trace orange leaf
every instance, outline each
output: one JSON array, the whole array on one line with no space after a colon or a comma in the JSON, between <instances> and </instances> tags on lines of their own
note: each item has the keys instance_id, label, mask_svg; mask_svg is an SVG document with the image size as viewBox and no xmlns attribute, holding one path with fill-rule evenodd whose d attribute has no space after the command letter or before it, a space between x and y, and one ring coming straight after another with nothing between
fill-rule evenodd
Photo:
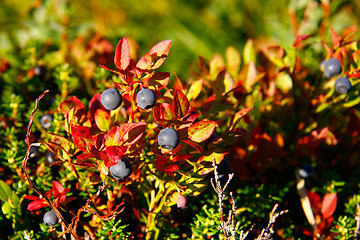
<instances>
[{"instance_id":1,"label":"orange leaf","mask_svg":"<svg viewBox=\"0 0 360 240\"><path fill-rule=\"evenodd\" d=\"M189 138L193 141L198 142L202 142L208 139L214 131L215 128L218 122L214 121L203 120L194 124L190 127L188 128L188 132Z\"/></svg>"},{"instance_id":2,"label":"orange leaf","mask_svg":"<svg viewBox=\"0 0 360 240\"><path fill-rule=\"evenodd\" d=\"M96 125L99 129L100 130L104 132L108 131L110 129L111 121L111 117L109 113L109 111L101 109L97 109L99 110L96 110L94 117Z\"/></svg>"},{"instance_id":3,"label":"orange leaf","mask_svg":"<svg viewBox=\"0 0 360 240\"><path fill-rule=\"evenodd\" d=\"M236 113L235 114L232 120L231 121L230 125L230 129L233 129L244 115L246 115L249 111L253 109L253 107L247 107L249 108L245 108L241 110Z\"/></svg>"},{"instance_id":4,"label":"orange leaf","mask_svg":"<svg viewBox=\"0 0 360 240\"><path fill-rule=\"evenodd\" d=\"M154 89L152 90L158 91L164 88L168 85L170 78L170 73L166 72L157 72L159 73L155 73L150 79L144 81L144 86L149 88L150 89Z\"/></svg>"},{"instance_id":5,"label":"orange leaf","mask_svg":"<svg viewBox=\"0 0 360 240\"><path fill-rule=\"evenodd\" d=\"M139 140L142 137L147 125L145 122L138 122L136 123L127 123L123 124L120 128L120 130L122 137L122 141L124 145L125 146L129 146L133 144Z\"/></svg>"},{"instance_id":6,"label":"orange leaf","mask_svg":"<svg viewBox=\"0 0 360 240\"><path fill-rule=\"evenodd\" d=\"M335 193L329 193L331 194L326 194L323 198L321 209L321 213L324 219L328 218L332 216L336 208L337 202L337 194Z\"/></svg>"},{"instance_id":7,"label":"orange leaf","mask_svg":"<svg viewBox=\"0 0 360 240\"><path fill-rule=\"evenodd\" d=\"M104 142L105 146L114 146L119 144L121 140L122 135L121 137L120 131L118 126L115 126L109 130L104 137Z\"/></svg>"},{"instance_id":8,"label":"orange leaf","mask_svg":"<svg viewBox=\"0 0 360 240\"><path fill-rule=\"evenodd\" d=\"M199 79L201 80L194 81L191 85L186 96L189 100L189 101L197 98L200 93L202 89L203 83L204 85L204 81L203 79Z\"/></svg>"},{"instance_id":9,"label":"orange leaf","mask_svg":"<svg viewBox=\"0 0 360 240\"><path fill-rule=\"evenodd\" d=\"M337 34L333 28L331 28L331 36L333 44L333 49L337 49L340 46L341 42L341 37Z\"/></svg>"},{"instance_id":10,"label":"orange leaf","mask_svg":"<svg viewBox=\"0 0 360 240\"><path fill-rule=\"evenodd\" d=\"M179 119L183 117L188 113L189 109L189 102L188 100L182 91L175 89L175 91L173 99L173 105L172 107L175 118Z\"/></svg>"},{"instance_id":11,"label":"orange leaf","mask_svg":"<svg viewBox=\"0 0 360 240\"><path fill-rule=\"evenodd\" d=\"M129 66L131 57L130 56L130 49L127 41L125 37L121 38L117 46L115 54L114 62L116 67L121 70L124 70Z\"/></svg>"},{"instance_id":12,"label":"orange leaf","mask_svg":"<svg viewBox=\"0 0 360 240\"><path fill-rule=\"evenodd\" d=\"M222 96L233 88L233 81L230 75L226 70L219 72L215 81L214 92L215 90L215 95L217 99L221 99Z\"/></svg>"},{"instance_id":13,"label":"orange leaf","mask_svg":"<svg viewBox=\"0 0 360 240\"><path fill-rule=\"evenodd\" d=\"M163 41L162 41L157 44L150 49L149 54L156 54L157 58L155 62L153 64L151 68L152 69L156 69L160 67L163 63L168 55L172 42L171 40L165 40Z\"/></svg>"}]
</instances>

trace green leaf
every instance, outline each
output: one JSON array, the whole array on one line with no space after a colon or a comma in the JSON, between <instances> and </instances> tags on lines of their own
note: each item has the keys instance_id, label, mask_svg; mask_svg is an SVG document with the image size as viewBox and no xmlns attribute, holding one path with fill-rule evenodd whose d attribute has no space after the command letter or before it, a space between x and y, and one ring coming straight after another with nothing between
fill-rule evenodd
<instances>
[{"instance_id":1,"label":"green leaf","mask_svg":"<svg viewBox=\"0 0 360 240\"><path fill-rule=\"evenodd\" d=\"M12 211L12 209L10 203L7 201L3 203L2 206L2 210L3 214L7 217L5 218L11 219L13 214Z\"/></svg>"},{"instance_id":2,"label":"green leaf","mask_svg":"<svg viewBox=\"0 0 360 240\"><path fill-rule=\"evenodd\" d=\"M111 122L111 118L109 112L105 110L101 109L97 109L95 113L95 117L94 115L96 125L101 131L106 132L110 129Z\"/></svg>"},{"instance_id":3,"label":"green leaf","mask_svg":"<svg viewBox=\"0 0 360 240\"><path fill-rule=\"evenodd\" d=\"M234 47L233 46L229 46L226 50L226 54L225 52L226 58L226 63L229 70L231 74L234 74L239 70L241 62L241 56L237 49Z\"/></svg>"},{"instance_id":4,"label":"green leaf","mask_svg":"<svg viewBox=\"0 0 360 240\"><path fill-rule=\"evenodd\" d=\"M0 200L4 201L2 202L7 202L8 198L12 196L12 191L11 187L4 182L5 181L0 180Z\"/></svg>"},{"instance_id":5,"label":"green leaf","mask_svg":"<svg viewBox=\"0 0 360 240\"><path fill-rule=\"evenodd\" d=\"M226 70L219 72L219 74L217 76L214 87L215 95L217 99L221 99L223 95L229 91L233 88L233 81L230 75Z\"/></svg>"},{"instance_id":6,"label":"green leaf","mask_svg":"<svg viewBox=\"0 0 360 240\"><path fill-rule=\"evenodd\" d=\"M249 39L246 43L243 50L243 55L244 63L246 64L250 62L255 63L256 63L256 52L253 41L252 39Z\"/></svg>"}]
</instances>

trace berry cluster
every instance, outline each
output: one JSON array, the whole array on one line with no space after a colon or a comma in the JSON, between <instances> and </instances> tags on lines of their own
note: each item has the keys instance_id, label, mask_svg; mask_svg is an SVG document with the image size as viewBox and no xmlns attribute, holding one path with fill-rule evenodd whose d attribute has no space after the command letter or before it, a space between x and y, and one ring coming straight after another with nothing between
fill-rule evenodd
<instances>
[{"instance_id":1,"label":"berry cluster","mask_svg":"<svg viewBox=\"0 0 360 240\"><path fill-rule=\"evenodd\" d=\"M329 59L325 61L323 65L324 75L329 78L332 77L338 76L342 72L342 68L341 64L339 60L335 58L329 58ZM338 93L342 94L346 94L350 89L352 85L348 77L340 77L336 80L335 85L335 89Z\"/></svg>"}]
</instances>

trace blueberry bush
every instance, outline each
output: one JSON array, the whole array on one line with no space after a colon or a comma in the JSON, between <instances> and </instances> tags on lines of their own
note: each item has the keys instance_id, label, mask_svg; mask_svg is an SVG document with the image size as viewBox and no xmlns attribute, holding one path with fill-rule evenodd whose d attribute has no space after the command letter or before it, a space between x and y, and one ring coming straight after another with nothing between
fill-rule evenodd
<instances>
[{"instance_id":1,"label":"blueberry bush","mask_svg":"<svg viewBox=\"0 0 360 240\"><path fill-rule=\"evenodd\" d=\"M282 1L271 4L255 1L238 3L234 0L224 3L193 1L173 1L171 5L164 0L152 5L123 2L122 11L108 5L109 16L135 17L129 24L131 30L117 32L110 21L105 27L103 8L93 0L91 4L97 34L80 18L86 9L66 1L39 1L22 9L30 15L29 31L10 27L0 31L0 82L1 88L0 127L0 229L7 239L360 239L359 151L360 137L360 58L358 24L359 4L351 1L293 1L289 4ZM164 22L155 17L156 24L136 19L136 13L143 12L148 21L152 12L157 16L175 16ZM151 30L167 28L168 35L151 36ZM4 9L16 14L7 0ZM84 24L74 27L74 19ZM275 24L256 24L268 20ZM288 24L280 19L291 19Z\"/></svg>"}]
</instances>

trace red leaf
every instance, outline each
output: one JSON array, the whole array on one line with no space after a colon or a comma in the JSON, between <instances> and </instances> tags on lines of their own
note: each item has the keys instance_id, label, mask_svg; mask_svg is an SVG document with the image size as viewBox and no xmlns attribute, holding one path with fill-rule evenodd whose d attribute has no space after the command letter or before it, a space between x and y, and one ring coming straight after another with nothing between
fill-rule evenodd
<instances>
[{"instance_id":1,"label":"red leaf","mask_svg":"<svg viewBox=\"0 0 360 240\"><path fill-rule=\"evenodd\" d=\"M133 144L139 140L142 137L147 125L145 122L139 122L135 123L126 123L121 126L119 130L122 137L122 141L124 145L125 146L129 146Z\"/></svg>"},{"instance_id":2,"label":"red leaf","mask_svg":"<svg viewBox=\"0 0 360 240\"><path fill-rule=\"evenodd\" d=\"M182 91L175 89L175 91L173 99L173 105L172 107L175 118L179 119L183 117L188 113L189 109L189 102L188 100Z\"/></svg>"},{"instance_id":3,"label":"red leaf","mask_svg":"<svg viewBox=\"0 0 360 240\"><path fill-rule=\"evenodd\" d=\"M38 197L34 196L25 196L22 198L26 199L31 200L42 200Z\"/></svg>"},{"instance_id":4,"label":"red leaf","mask_svg":"<svg viewBox=\"0 0 360 240\"><path fill-rule=\"evenodd\" d=\"M111 69L105 66L100 64L99 66L105 70L108 71L112 72L116 74L119 74L120 76L123 74L119 73L121 72L113 69Z\"/></svg>"},{"instance_id":5,"label":"red leaf","mask_svg":"<svg viewBox=\"0 0 360 240\"><path fill-rule=\"evenodd\" d=\"M216 127L217 123L216 121L203 120L194 124L188 128L188 135L191 140L199 143L204 141L208 139L214 131L215 127Z\"/></svg>"},{"instance_id":6,"label":"red leaf","mask_svg":"<svg viewBox=\"0 0 360 240\"><path fill-rule=\"evenodd\" d=\"M28 204L27 210L31 210L30 211L39 209L45 207L50 206L43 200L35 200Z\"/></svg>"},{"instance_id":7,"label":"red leaf","mask_svg":"<svg viewBox=\"0 0 360 240\"><path fill-rule=\"evenodd\" d=\"M69 100L64 101L60 104L60 108L63 114L66 115L70 112L71 109L75 107L76 109L76 111L75 112L85 108L83 104L81 102L76 96L73 96L68 99Z\"/></svg>"},{"instance_id":8,"label":"red leaf","mask_svg":"<svg viewBox=\"0 0 360 240\"><path fill-rule=\"evenodd\" d=\"M83 151L87 150L87 148L92 142L91 138L91 133L89 128L83 126L71 125L71 132L74 143L79 149Z\"/></svg>"},{"instance_id":9,"label":"red leaf","mask_svg":"<svg viewBox=\"0 0 360 240\"><path fill-rule=\"evenodd\" d=\"M111 147L107 147L105 151L107 156L107 158L103 159L106 167L110 167L118 163L121 158L125 153L127 149L126 147L120 146L109 146Z\"/></svg>"},{"instance_id":10,"label":"red leaf","mask_svg":"<svg viewBox=\"0 0 360 240\"><path fill-rule=\"evenodd\" d=\"M120 127L116 126L115 126L109 130L105 135L104 138L104 142L105 146L114 146L119 144L121 140L122 136L120 133Z\"/></svg>"},{"instance_id":11,"label":"red leaf","mask_svg":"<svg viewBox=\"0 0 360 240\"><path fill-rule=\"evenodd\" d=\"M157 58L156 62L155 62L151 68L152 69L156 69L160 67L163 63L168 55L172 42L171 40L165 40L163 41L162 41L157 44L150 49L149 54L156 54Z\"/></svg>"},{"instance_id":12,"label":"red leaf","mask_svg":"<svg viewBox=\"0 0 360 240\"><path fill-rule=\"evenodd\" d=\"M193 147L200 153L204 152L203 151L203 150L200 145L193 141L185 139L182 140L182 141Z\"/></svg>"},{"instance_id":13,"label":"red leaf","mask_svg":"<svg viewBox=\"0 0 360 240\"><path fill-rule=\"evenodd\" d=\"M230 123L230 129L231 129L235 128L238 123L242 117L246 115L249 111L253 109L253 107L250 107L242 109L236 113L235 114L233 118Z\"/></svg>"},{"instance_id":14,"label":"red leaf","mask_svg":"<svg viewBox=\"0 0 360 240\"><path fill-rule=\"evenodd\" d=\"M96 93L92 98L89 104L89 110L90 118L93 119L94 119L94 117L96 110L101 109L105 109L101 103L101 95L100 93Z\"/></svg>"},{"instance_id":15,"label":"red leaf","mask_svg":"<svg viewBox=\"0 0 360 240\"><path fill-rule=\"evenodd\" d=\"M303 35L299 36L295 39L293 43L293 47L296 47L301 46L302 42L303 41L307 39L313 35L310 34L308 35Z\"/></svg>"},{"instance_id":16,"label":"red leaf","mask_svg":"<svg viewBox=\"0 0 360 240\"><path fill-rule=\"evenodd\" d=\"M152 56L152 55L148 53L146 54L138 60L137 64L136 65L137 68L142 70L146 70L150 68L153 62L154 56Z\"/></svg>"},{"instance_id":17,"label":"red leaf","mask_svg":"<svg viewBox=\"0 0 360 240\"><path fill-rule=\"evenodd\" d=\"M331 49L325 42L322 41L321 40L322 44L330 57L333 56L333 51Z\"/></svg>"},{"instance_id":18,"label":"red leaf","mask_svg":"<svg viewBox=\"0 0 360 240\"><path fill-rule=\"evenodd\" d=\"M340 46L341 42L341 37L337 34L333 28L331 28L331 36L333 44L333 49L337 49Z\"/></svg>"},{"instance_id":19,"label":"red leaf","mask_svg":"<svg viewBox=\"0 0 360 240\"><path fill-rule=\"evenodd\" d=\"M129 66L131 57L130 54L130 49L128 43L128 42L124 36L119 42L116 49L114 61L116 67L121 70L124 70Z\"/></svg>"},{"instance_id":20,"label":"red leaf","mask_svg":"<svg viewBox=\"0 0 360 240\"><path fill-rule=\"evenodd\" d=\"M165 166L164 172L168 175L172 177L173 177L175 172L180 169L179 168L177 165L173 164L171 165L170 165L166 167Z\"/></svg>"},{"instance_id":21,"label":"red leaf","mask_svg":"<svg viewBox=\"0 0 360 240\"><path fill-rule=\"evenodd\" d=\"M310 202L312 208L313 208L315 213L318 213L320 211L321 207L321 198L317 193L309 191L306 192Z\"/></svg>"},{"instance_id":22,"label":"red leaf","mask_svg":"<svg viewBox=\"0 0 360 240\"><path fill-rule=\"evenodd\" d=\"M104 132L108 131L110 127L111 123L111 118L110 114L108 110L99 109L97 110L96 111L94 117L96 125L99 129L100 130Z\"/></svg>"},{"instance_id":23,"label":"red leaf","mask_svg":"<svg viewBox=\"0 0 360 240\"><path fill-rule=\"evenodd\" d=\"M64 188L60 182L54 180L52 184L52 188L54 191L54 196L55 198L64 191Z\"/></svg>"},{"instance_id":24,"label":"red leaf","mask_svg":"<svg viewBox=\"0 0 360 240\"><path fill-rule=\"evenodd\" d=\"M337 194L335 193L329 193L331 194L326 194L323 198L322 204L321 207L321 213L324 219L328 218L332 216L336 208L337 202Z\"/></svg>"}]
</instances>

